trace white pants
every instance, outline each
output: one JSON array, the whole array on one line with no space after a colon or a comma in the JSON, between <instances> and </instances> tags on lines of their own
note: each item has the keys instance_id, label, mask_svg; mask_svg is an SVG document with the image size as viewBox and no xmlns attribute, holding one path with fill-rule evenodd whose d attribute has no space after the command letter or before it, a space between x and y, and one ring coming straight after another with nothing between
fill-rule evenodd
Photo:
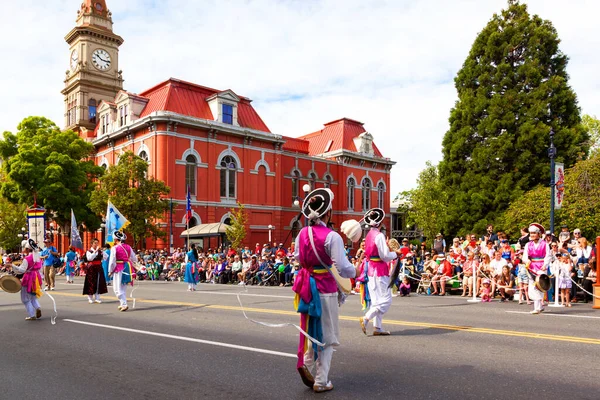
<instances>
[{"instance_id":1,"label":"white pants","mask_svg":"<svg viewBox=\"0 0 600 400\"><path fill-rule=\"evenodd\" d=\"M38 300L36 296L28 293L26 288L22 286L21 291L21 300L25 307L29 317L36 317L36 310L40 308Z\"/></svg>"},{"instance_id":2,"label":"white pants","mask_svg":"<svg viewBox=\"0 0 600 400\"><path fill-rule=\"evenodd\" d=\"M113 275L113 288L115 295L118 299L120 303L120 306L127 307L127 302L126 291L127 285L121 284L122 278L122 271L120 272L115 272Z\"/></svg>"},{"instance_id":3,"label":"white pants","mask_svg":"<svg viewBox=\"0 0 600 400\"><path fill-rule=\"evenodd\" d=\"M316 363L314 360L314 355L311 342L309 342L309 348L304 357L304 361L306 366L314 377L316 385L325 386L329 382L328 378L334 347L340 344L338 339L339 331L339 318L337 293L320 294L322 312L321 321L323 332L323 338L322 342L325 344L324 348L318 348L318 357Z\"/></svg>"},{"instance_id":4,"label":"white pants","mask_svg":"<svg viewBox=\"0 0 600 400\"><path fill-rule=\"evenodd\" d=\"M528 289L528 293L530 300L533 300L534 304L534 310L538 311L542 310L543 306L544 293L536 288L535 284L535 280L529 282Z\"/></svg>"},{"instance_id":5,"label":"white pants","mask_svg":"<svg viewBox=\"0 0 600 400\"><path fill-rule=\"evenodd\" d=\"M388 288L390 277L388 276L371 276L368 281L368 288L371 301L371 305L364 317L370 321L373 320L373 326L378 330L382 330L382 322L383 316L388 310L392 302L392 293L391 288Z\"/></svg>"}]
</instances>

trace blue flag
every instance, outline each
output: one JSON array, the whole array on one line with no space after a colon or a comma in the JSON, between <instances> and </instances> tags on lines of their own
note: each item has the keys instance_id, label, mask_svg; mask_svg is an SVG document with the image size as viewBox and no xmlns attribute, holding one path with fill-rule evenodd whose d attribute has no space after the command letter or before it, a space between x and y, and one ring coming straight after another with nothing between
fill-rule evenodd
<instances>
[{"instance_id":1,"label":"blue flag","mask_svg":"<svg viewBox=\"0 0 600 400\"><path fill-rule=\"evenodd\" d=\"M75 216L73 210L71 210L71 246L72 246L77 249L83 250L83 245L81 237L77 227L77 224Z\"/></svg>"},{"instance_id":2,"label":"blue flag","mask_svg":"<svg viewBox=\"0 0 600 400\"><path fill-rule=\"evenodd\" d=\"M113 234L114 231L119 231L127 227L130 223L119 211L109 200L108 203L106 217L106 243L113 245L112 244L114 243Z\"/></svg>"}]
</instances>

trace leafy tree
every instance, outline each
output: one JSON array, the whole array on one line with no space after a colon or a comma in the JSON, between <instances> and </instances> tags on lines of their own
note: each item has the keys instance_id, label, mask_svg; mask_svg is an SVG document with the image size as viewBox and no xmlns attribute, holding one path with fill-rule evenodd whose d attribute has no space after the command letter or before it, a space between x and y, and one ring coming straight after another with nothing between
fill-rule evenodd
<instances>
[{"instance_id":1,"label":"leafy tree","mask_svg":"<svg viewBox=\"0 0 600 400\"><path fill-rule=\"evenodd\" d=\"M595 238L600 231L600 153L589 159L577 162L575 166L565 171L564 200L561 209L555 211L555 227L565 224L572 228L579 228L586 237ZM528 226L531 222L539 222L549 228L550 208L550 188L540 185L527 193L519 199L513 202L503 215L501 225L504 230L510 233L512 238L518 237L520 227Z\"/></svg>"},{"instance_id":2,"label":"leafy tree","mask_svg":"<svg viewBox=\"0 0 600 400\"><path fill-rule=\"evenodd\" d=\"M169 200L164 197L170 192L170 188L162 181L147 177L148 163L141 158L129 151L122 154L117 165L110 166L106 174L100 178L99 187L91 194L90 208L96 213L105 215L109 198L114 205L131 223L125 230L131 233L136 244L142 239L148 237L163 237L167 234L153 222L163 217L165 212L169 209Z\"/></svg>"},{"instance_id":3,"label":"leafy tree","mask_svg":"<svg viewBox=\"0 0 600 400\"><path fill-rule=\"evenodd\" d=\"M35 197L38 205L41 205L54 214L54 218L62 225L70 223L70 213L72 208L80 221L95 230L100 226L100 219L90 211L87 205L91 194L96 185L93 180L101 176L104 170L88 158L94 153L94 146L82 139L73 131L62 131L51 121L43 117L27 117L19 124L17 133L4 132L4 140L0 140L0 156L4 161L2 168L6 178L1 184L0 193L12 203L33 205Z\"/></svg>"},{"instance_id":4,"label":"leafy tree","mask_svg":"<svg viewBox=\"0 0 600 400\"><path fill-rule=\"evenodd\" d=\"M591 116L586 114L582 118L582 122L584 129L590 137L590 155L598 154L600 147L600 121L595 116Z\"/></svg>"},{"instance_id":5,"label":"leafy tree","mask_svg":"<svg viewBox=\"0 0 600 400\"><path fill-rule=\"evenodd\" d=\"M526 5L514 0L508 0L508 7L499 14L495 14L477 37L461 69L455 79L458 99L450 115L450 128L443 140L443 159L439 166L441 180L448 193L448 216L445 230L448 235L472 230L483 231L487 223L492 223L517 199L525 192L538 185L549 181L549 161L547 157L550 129L555 132L554 142L559 151L557 161L563 162L567 168L588 154L588 136L581 124L580 112L575 94L569 86L566 68L568 59L559 48L559 38L551 22L529 14Z\"/></svg>"},{"instance_id":6,"label":"leafy tree","mask_svg":"<svg viewBox=\"0 0 600 400\"><path fill-rule=\"evenodd\" d=\"M248 220L247 214L242 203L238 203L238 209L231 209L231 224L226 230L226 234L227 238L231 243L232 248L237 249L241 246L246 236L246 227Z\"/></svg>"},{"instance_id":7,"label":"leafy tree","mask_svg":"<svg viewBox=\"0 0 600 400\"><path fill-rule=\"evenodd\" d=\"M420 172L417 182L417 188L411 191L403 193L403 197L407 199L410 205L410 209L407 214L409 217L409 222L415 223L423 232L428 239L433 239L445 223L447 214L446 205L448 201L448 194L443 188L437 166L428 161L424 170Z\"/></svg>"},{"instance_id":8,"label":"leafy tree","mask_svg":"<svg viewBox=\"0 0 600 400\"><path fill-rule=\"evenodd\" d=\"M7 200L6 198L0 197L0 247L8 251L19 248L21 240L18 236L21 232L21 227L26 226L26 210L27 206L24 204L18 204L16 205Z\"/></svg>"}]
</instances>

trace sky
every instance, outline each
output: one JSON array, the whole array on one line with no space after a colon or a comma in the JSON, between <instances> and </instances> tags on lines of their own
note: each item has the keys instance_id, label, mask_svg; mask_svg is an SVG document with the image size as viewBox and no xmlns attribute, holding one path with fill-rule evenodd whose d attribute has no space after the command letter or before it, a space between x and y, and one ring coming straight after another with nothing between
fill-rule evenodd
<instances>
[{"instance_id":1,"label":"sky","mask_svg":"<svg viewBox=\"0 0 600 400\"><path fill-rule=\"evenodd\" d=\"M397 162L391 173L391 195L416 187L416 179L428 160L437 163L442 159L441 143L448 126L448 117L457 97L453 82L477 35L492 17L507 6L505 0L137 0L105 0L113 15L114 31L126 40L120 49L119 65L128 91L139 93L171 77L222 90L229 89L253 100L253 105L273 133L295 137L321 129L325 123L344 117L362 121L385 156ZM61 94L70 54L64 37L74 26L80 0L22 0L3 3L4 18L0 28L0 49L4 62L0 63L0 131L15 131L20 120L31 115L46 116L63 127L64 100ZM592 0L528 0L529 12L552 21L561 40L560 48L570 59L567 72L583 113L600 116L600 26L597 22L600 2Z\"/></svg>"}]
</instances>

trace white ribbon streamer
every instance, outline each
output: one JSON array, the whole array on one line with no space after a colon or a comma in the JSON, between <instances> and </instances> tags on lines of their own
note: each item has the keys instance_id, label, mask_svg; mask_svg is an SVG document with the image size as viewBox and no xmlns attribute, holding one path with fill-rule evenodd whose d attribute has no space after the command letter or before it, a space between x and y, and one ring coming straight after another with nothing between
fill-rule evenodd
<instances>
[{"instance_id":1,"label":"white ribbon streamer","mask_svg":"<svg viewBox=\"0 0 600 400\"><path fill-rule=\"evenodd\" d=\"M55 299L46 291L45 293L52 301L53 302L54 316L51 316L51 324L54 325L56 324L57 314L58 316L57 311Z\"/></svg>"},{"instance_id":2,"label":"white ribbon streamer","mask_svg":"<svg viewBox=\"0 0 600 400\"><path fill-rule=\"evenodd\" d=\"M236 295L244 316L248 320L256 324L272 328L281 328L291 326L295 328L308 339L308 340L317 345L323 347L326 345L311 336L299 326L295 324L291 323L286 323L276 324L259 321L249 318L246 313L240 298L240 293L237 293ZM248 292L247 287L245 291Z\"/></svg>"}]
</instances>

